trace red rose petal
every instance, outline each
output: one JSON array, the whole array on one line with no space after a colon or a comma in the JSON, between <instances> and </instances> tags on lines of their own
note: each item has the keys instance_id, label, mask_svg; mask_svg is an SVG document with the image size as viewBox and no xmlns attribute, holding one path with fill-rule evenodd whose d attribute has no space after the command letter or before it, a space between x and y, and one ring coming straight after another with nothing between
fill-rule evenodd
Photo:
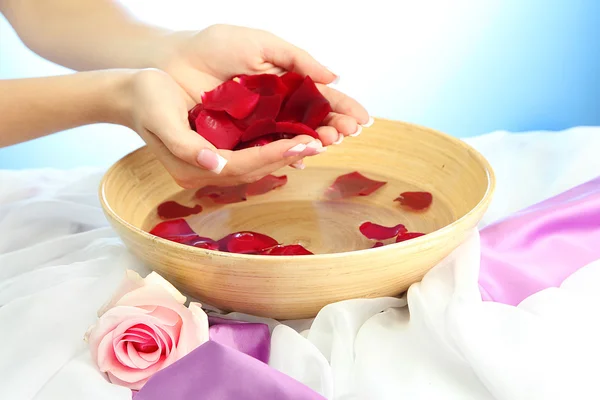
<instances>
[{"instance_id":1,"label":"red rose petal","mask_svg":"<svg viewBox=\"0 0 600 400\"><path fill-rule=\"evenodd\" d=\"M244 75L238 76L241 84L248 89L262 96L268 96L279 95L283 98L289 90L280 77L274 74L260 74L258 75Z\"/></svg>"},{"instance_id":2,"label":"red rose petal","mask_svg":"<svg viewBox=\"0 0 600 400\"><path fill-rule=\"evenodd\" d=\"M200 213L202 209L201 205L196 205L193 207L188 207L178 203L174 201L169 201L162 203L158 206L157 211L158 216L162 219L166 219L181 218Z\"/></svg>"},{"instance_id":3,"label":"red rose petal","mask_svg":"<svg viewBox=\"0 0 600 400\"><path fill-rule=\"evenodd\" d=\"M200 113L204 108L202 104L198 104L192 108L188 113L188 119L190 126L192 130L196 131L196 125L195 121L198 116Z\"/></svg>"},{"instance_id":4,"label":"red rose petal","mask_svg":"<svg viewBox=\"0 0 600 400\"><path fill-rule=\"evenodd\" d=\"M205 110L222 111L237 119L247 118L256 106L260 98L258 94L251 91L241 84L233 80L230 80L223 83L211 91L205 92L202 96L202 102Z\"/></svg>"},{"instance_id":5,"label":"red rose petal","mask_svg":"<svg viewBox=\"0 0 600 400\"><path fill-rule=\"evenodd\" d=\"M340 199L355 196L365 196L369 195L380 188L388 182L376 181L368 178L358 172L352 172L338 177L330 187L326 190L326 196L331 199Z\"/></svg>"},{"instance_id":6,"label":"red rose petal","mask_svg":"<svg viewBox=\"0 0 600 400\"><path fill-rule=\"evenodd\" d=\"M275 132L276 126L274 119L268 119L266 120L262 120L256 121L253 125L249 126L240 138L241 142L246 142L251 141L258 138Z\"/></svg>"},{"instance_id":7,"label":"red rose petal","mask_svg":"<svg viewBox=\"0 0 600 400\"><path fill-rule=\"evenodd\" d=\"M376 242L372 247L372 248L376 248L384 246L384 243L382 242Z\"/></svg>"},{"instance_id":8,"label":"red rose petal","mask_svg":"<svg viewBox=\"0 0 600 400\"><path fill-rule=\"evenodd\" d=\"M183 244L215 250L219 248L217 244L213 239L201 237L195 233L185 219L180 218L180 219L171 220L162 222L156 225L149 233L167 240Z\"/></svg>"},{"instance_id":9,"label":"red rose petal","mask_svg":"<svg viewBox=\"0 0 600 400\"><path fill-rule=\"evenodd\" d=\"M285 134L303 135L307 135L312 137L318 140L319 137L316 131L308 126L304 124L295 122L288 122L284 121L282 122L277 122L275 128L275 132Z\"/></svg>"},{"instance_id":10,"label":"red rose petal","mask_svg":"<svg viewBox=\"0 0 600 400\"><path fill-rule=\"evenodd\" d=\"M414 210L423 210L429 207L432 203L432 194L428 192L404 192L393 201L399 201L401 205L410 208Z\"/></svg>"},{"instance_id":11,"label":"red rose petal","mask_svg":"<svg viewBox=\"0 0 600 400\"><path fill-rule=\"evenodd\" d=\"M277 119L279 121L285 121L300 122L308 126L313 129L317 128L323 120L332 110L329 102L319 91L310 77L306 76L301 84L290 96L284 105Z\"/></svg>"},{"instance_id":12,"label":"red rose petal","mask_svg":"<svg viewBox=\"0 0 600 400\"><path fill-rule=\"evenodd\" d=\"M426 235L424 233L414 232L404 232L406 233L402 233L396 238L396 242L401 242L415 238Z\"/></svg>"},{"instance_id":13,"label":"red rose petal","mask_svg":"<svg viewBox=\"0 0 600 400\"><path fill-rule=\"evenodd\" d=\"M294 72L289 71L280 77L281 81L287 88L286 97L287 98L301 86L304 80L304 76Z\"/></svg>"},{"instance_id":14,"label":"red rose petal","mask_svg":"<svg viewBox=\"0 0 600 400\"><path fill-rule=\"evenodd\" d=\"M162 222L157 225L149 232L154 235L162 238L177 237L188 237L196 234L189 225L185 219L182 218L178 219Z\"/></svg>"},{"instance_id":15,"label":"red rose petal","mask_svg":"<svg viewBox=\"0 0 600 400\"><path fill-rule=\"evenodd\" d=\"M259 101L256 106L255 110L246 118L242 120L238 120L234 121L239 128L245 130L262 120L269 120L274 122L275 119L279 113L282 104L283 98L281 95L273 95L271 96L261 96ZM272 129L269 133L275 132Z\"/></svg>"},{"instance_id":16,"label":"red rose petal","mask_svg":"<svg viewBox=\"0 0 600 400\"><path fill-rule=\"evenodd\" d=\"M193 109L197 114L194 124L194 128L198 134L202 136L216 147L220 149L232 150L239 142L243 132L231 119L226 113L217 111L211 111L204 109L199 109L195 108Z\"/></svg>"},{"instance_id":17,"label":"red rose petal","mask_svg":"<svg viewBox=\"0 0 600 400\"><path fill-rule=\"evenodd\" d=\"M279 256L300 255L311 255L315 254L298 244L294 244L292 245L279 245L266 249L259 253L261 255Z\"/></svg>"},{"instance_id":18,"label":"red rose petal","mask_svg":"<svg viewBox=\"0 0 600 400\"><path fill-rule=\"evenodd\" d=\"M403 224L399 224L395 226L389 227L384 226L380 225L370 222L364 222L359 228L360 232L369 239L376 240L384 240L392 238L397 236L401 233L407 232L406 228Z\"/></svg>"},{"instance_id":19,"label":"red rose petal","mask_svg":"<svg viewBox=\"0 0 600 400\"><path fill-rule=\"evenodd\" d=\"M271 175L267 175L259 180L247 185L246 194L250 196L260 195L268 192L284 185L287 183L287 175L277 176Z\"/></svg>"},{"instance_id":20,"label":"red rose petal","mask_svg":"<svg viewBox=\"0 0 600 400\"><path fill-rule=\"evenodd\" d=\"M219 240L218 241L220 250L233 253L244 254L255 254L278 245L278 242L274 239L266 235L254 232L247 231L243 231L230 234Z\"/></svg>"},{"instance_id":21,"label":"red rose petal","mask_svg":"<svg viewBox=\"0 0 600 400\"><path fill-rule=\"evenodd\" d=\"M196 190L195 197L198 198L208 197L212 199L214 203L221 204L228 204L246 201L247 198L246 194L247 184L240 184L242 185L230 186L219 186L209 185Z\"/></svg>"}]
</instances>

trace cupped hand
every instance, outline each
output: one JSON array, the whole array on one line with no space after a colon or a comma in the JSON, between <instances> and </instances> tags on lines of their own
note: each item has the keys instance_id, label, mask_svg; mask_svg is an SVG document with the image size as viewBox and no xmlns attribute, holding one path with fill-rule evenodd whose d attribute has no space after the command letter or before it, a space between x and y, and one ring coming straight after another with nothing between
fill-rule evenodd
<instances>
[{"instance_id":1,"label":"cupped hand","mask_svg":"<svg viewBox=\"0 0 600 400\"><path fill-rule=\"evenodd\" d=\"M253 182L285 166L301 162L303 157L315 155L323 151L322 142L304 134L291 139L279 140L264 146L234 151L216 149L212 144L190 128L187 115L189 110L195 103L169 74L159 70L149 69L132 73L128 93L130 109L127 125L136 131L178 184L184 188L195 188L210 184L222 186ZM212 77L203 73L196 73L195 84L204 87L211 85Z\"/></svg>"},{"instance_id":2,"label":"cupped hand","mask_svg":"<svg viewBox=\"0 0 600 400\"><path fill-rule=\"evenodd\" d=\"M337 76L318 62L305 51L268 32L244 27L225 25L215 25L199 32L177 32L166 37L163 43L169 50L156 53L168 55L157 63L161 69L169 73L180 85L194 102L199 103L203 92L211 90L223 82L237 75L269 73L281 74L288 70L312 77L321 92L330 102L333 110L324 121L325 125L317 129L321 142L325 146L342 141L344 137L359 135L363 125L372 123L366 110L357 101L327 85L335 81Z\"/></svg>"}]
</instances>

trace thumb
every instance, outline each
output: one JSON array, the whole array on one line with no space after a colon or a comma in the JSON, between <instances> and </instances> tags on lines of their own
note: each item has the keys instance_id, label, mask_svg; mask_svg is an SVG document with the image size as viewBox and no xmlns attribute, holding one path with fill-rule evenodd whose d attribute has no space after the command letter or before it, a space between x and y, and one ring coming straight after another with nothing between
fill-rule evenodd
<instances>
[{"instance_id":1,"label":"thumb","mask_svg":"<svg viewBox=\"0 0 600 400\"><path fill-rule=\"evenodd\" d=\"M305 75L309 75L316 83L329 84L333 82L337 79L336 75L321 64L306 51L295 46L272 34L268 34L264 46L263 53L265 61L283 69L296 72Z\"/></svg>"},{"instance_id":2,"label":"thumb","mask_svg":"<svg viewBox=\"0 0 600 400\"><path fill-rule=\"evenodd\" d=\"M227 164L228 160L220 155L215 147L196 132L188 129L189 130L172 131L174 134L164 135L158 135L165 145L173 155L189 164L208 170L216 174L220 174L223 169Z\"/></svg>"}]
</instances>

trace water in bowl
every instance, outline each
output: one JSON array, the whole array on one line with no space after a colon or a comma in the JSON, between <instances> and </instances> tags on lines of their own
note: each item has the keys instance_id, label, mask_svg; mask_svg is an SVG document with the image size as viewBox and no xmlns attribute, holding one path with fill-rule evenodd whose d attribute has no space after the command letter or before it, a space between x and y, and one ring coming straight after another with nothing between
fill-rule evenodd
<instances>
[{"instance_id":1,"label":"water in bowl","mask_svg":"<svg viewBox=\"0 0 600 400\"><path fill-rule=\"evenodd\" d=\"M285 244L299 244L316 254L336 253L371 248L375 242L367 239L359 232L359 226L364 222L368 221L387 226L403 223L409 231L429 233L448 225L458 218L446 204L443 197L430 188L425 189L433 193L433 203L425 212L414 212L401 207L394 199L401 193L407 191L420 191L424 189L403 181L400 177L380 176L368 173L363 173L370 178L388 183L370 195L340 200L329 200L323 195L337 177L352 171L330 168L315 168L300 171L292 169L278 171L275 175L288 175L287 184L266 194L248 197L246 201L218 206L210 198L196 199L193 191L182 191L175 196L164 201L173 200L190 207L201 203L203 211L186 218L191 227L201 236L218 239L232 232L253 231L268 235ZM155 212L146 218L145 229L149 230L161 221Z\"/></svg>"}]
</instances>

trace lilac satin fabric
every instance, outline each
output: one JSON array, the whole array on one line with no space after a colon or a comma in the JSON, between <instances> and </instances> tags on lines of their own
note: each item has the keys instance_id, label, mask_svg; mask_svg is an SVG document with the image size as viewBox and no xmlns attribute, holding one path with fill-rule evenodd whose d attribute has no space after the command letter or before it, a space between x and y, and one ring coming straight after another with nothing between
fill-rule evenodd
<instances>
[{"instance_id":1,"label":"lilac satin fabric","mask_svg":"<svg viewBox=\"0 0 600 400\"><path fill-rule=\"evenodd\" d=\"M481 250L482 254L479 284L483 299L512 305L516 305L529 296L548 287L557 287L575 271L600 258L600 178L593 180L517 213L506 219L485 228L481 231Z\"/></svg>"},{"instance_id":2,"label":"lilac satin fabric","mask_svg":"<svg viewBox=\"0 0 600 400\"><path fill-rule=\"evenodd\" d=\"M215 317L209 317L209 326L210 339L226 346L233 348L255 358L260 361L268 364L270 352L270 333L269 328L266 324L258 323L247 323Z\"/></svg>"},{"instance_id":3,"label":"lilac satin fabric","mask_svg":"<svg viewBox=\"0 0 600 400\"><path fill-rule=\"evenodd\" d=\"M205 343L172 365L156 373L135 396L134 400L295 400L324 400L324 398L306 386L290 377L270 367L266 364L241 352L211 340Z\"/></svg>"}]
</instances>

